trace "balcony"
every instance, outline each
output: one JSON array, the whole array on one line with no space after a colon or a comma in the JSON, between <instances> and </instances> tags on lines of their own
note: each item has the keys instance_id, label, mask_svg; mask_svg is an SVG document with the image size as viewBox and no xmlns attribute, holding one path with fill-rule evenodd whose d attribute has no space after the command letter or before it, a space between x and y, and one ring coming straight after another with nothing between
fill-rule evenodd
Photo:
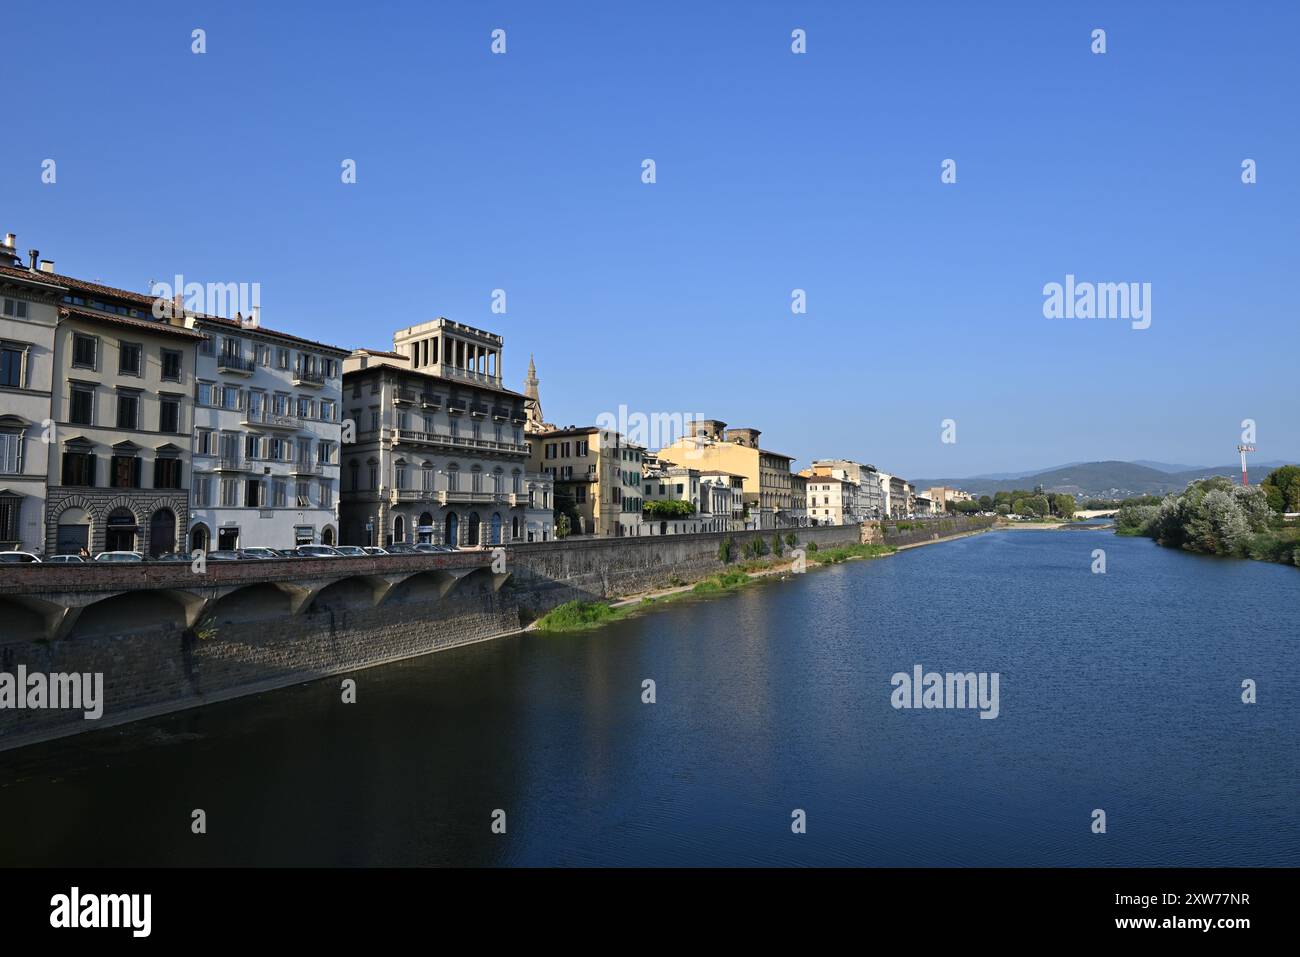
<instances>
[{"instance_id":1,"label":"balcony","mask_svg":"<svg viewBox=\"0 0 1300 957\"><path fill-rule=\"evenodd\" d=\"M448 412L452 413L463 414L468 411L468 403L463 400L449 400L447 408Z\"/></svg>"},{"instance_id":2,"label":"balcony","mask_svg":"<svg viewBox=\"0 0 1300 957\"><path fill-rule=\"evenodd\" d=\"M245 412L241 419L241 424L249 428L293 431L302 427L304 420L294 415L265 412L260 413L252 412Z\"/></svg>"},{"instance_id":3,"label":"balcony","mask_svg":"<svg viewBox=\"0 0 1300 957\"><path fill-rule=\"evenodd\" d=\"M411 404L417 401L417 395L415 391L411 389L401 388L395 388L393 394L394 404Z\"/></svg>"},{"instance_id":4,"label":"balcony","mask_svg":"<svg viewBox=\"0 0 1300 957\"><path fill-rule=\"evenodd\" d=\"M219 353L216 359L218 370L248 376L253 375L256 367L252 359L246 358L241 355Z\"/></svg>"},{"instance_id":5,"label":"balcony","mask_svg":"<svg viewBox=\"0 0 1300 957\"><path fill-rule=\"evenodd\" d=\"M319 388L323 387L325 383L325 379L322 374L314 370L295 369L292 374L292 383L296 386L306 386Z\"/></svg>"},{"instance_id":6,"label":"balcony","mask_svg":"<svg viewBox=\"0 0 1300 957\"><path fill-rule=\"evenodd\" d=\"M511 410L507 407L496 406L492 408L492 415L494 419L501 420L503 421L509 417Z\"/></svg>"},{"instance_id":7,"label":"balcony","mask_svg":"<svg viewBox=\"0 0 1300 957\"><path fill-rule=\"evenodd\" d=\"M215 471L241 472L248 471L253 467L250 462L238 455L221 455L216 460L211 467Z\"/></svg>"},{"instance_id":8,"label":"balcony","mask_svg":"<svg viewBox=\"0 0 1300 957\"><path fill-rule=\"evenodd\" d=\"M390 429L390 439L395 442L467 450L476 450L514 455L522 455L527 453L527 445L484 439L478 439L468 436L454 436L443 433L431 433L406 429Z\"/></svg>"},{"instance_id":9,"label":"balcony","mask_svg":"<svg viewBox=\"0 0 1300 957\"><path fill-rule=\"evenodd\" d=\"M319 475L323 473L324 466L320 462L302 461L297 461L291 464L290 470L291 474L300 475Z\"/></svg>"},{"instance_id":10,"label":"balcony","mask_svg":"<svg viewBox=\"0 0 1300 957\"><path fill-rule=\"evenodd\" d=\"M487 504L498 503L505 504L506 495L499 493L480 491L458 490L449 490L445 489L436 491L437 500L440 505L455 504Z\"/></svg>"},{"instance_id":11,"label":"balcony","mask_svg":"<svg viewBox=\"0 0 1300 957\"><path fill-rule=\"evenodd\" d=\"M484 404L475 403L469 410L472 416L484 417L488 412L488 407Z\"/></svg>"},{"instance_id":12,"label":"balcony","mask_svg":"<svg viewBox=\"0 0 1300 957\"><path fill-rule=\"evenodd\" d=\"M440 409L442 405L442 398L436 394L428 393L421 393L420 397L420 401L423 407L434 409Z\"/></svg>"}]
</instances>

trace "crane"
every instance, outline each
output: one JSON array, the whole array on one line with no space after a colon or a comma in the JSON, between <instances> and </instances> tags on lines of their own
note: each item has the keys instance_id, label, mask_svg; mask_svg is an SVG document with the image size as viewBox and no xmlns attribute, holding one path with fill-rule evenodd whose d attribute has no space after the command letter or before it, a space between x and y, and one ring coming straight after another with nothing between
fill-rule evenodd
<instances>
[{"instance_id":1,"label":"crane","mask_svg":"<svg viewBox=\"0 0 1300 957\"><path fill-rule=\"evenodd\" d=\"M1243 487L1248 485L1246 453L1257 451L1254 445L1240 444L1236 447L1240 455L1242 474L1242 483Z\"/></svg>"}]
</instances>

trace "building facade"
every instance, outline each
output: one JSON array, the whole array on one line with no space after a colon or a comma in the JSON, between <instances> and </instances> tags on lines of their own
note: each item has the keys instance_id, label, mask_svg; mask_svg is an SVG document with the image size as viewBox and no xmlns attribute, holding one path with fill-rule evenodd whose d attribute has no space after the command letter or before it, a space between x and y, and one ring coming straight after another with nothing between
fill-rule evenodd
<instances>
[{"instance_id":1,"label":"building facade","mask_svg":"<svg viewBox=\"0 0 1300 957\"><path fill-rule=\"evenodd\" d=\"M501 385L502 338L495 334L441 318L396 332L393 351L356 350L344 361L343 404L345 419L356 424L355 443L344 447L340 498L342 542L360 545L429 542L468 547L526 541L530 513L526 474L528 467L524 396Z\"/></svg>"},{"instance_id":2,"label":"building facade","mask_svg":"<svg viewBox=\"0 0 1300 957\"><path fill-rule=\"evenodd\" d=\"M554 483L557 512L568 516L570 535L614 536L636 536L643 532L641 473L645 449L629 443L617 432L590 427L571 427L529 435L530 470L548 475Z\"/></svg>"},{"instance_id":3,"label":"building facade","mask_svg":"<svg viewBox=\"0 0 1300 957\"><path fill-rule=\"evenodd\" d=\"M727 429L720 420L697 420L690 423L692 433L658 451L658 456L665 462L706 471L719 470L739 474L745 478L746 518L752 527L764 529L791 526L798 520L793 511L793 486L790 469L793 457L761 448L759 441L761 431L749 428Z\"/></svg>"},{"instance_id":4,"label":"building facade","mask_svg":"<svg viewBox=\"0 0 1300 957\"><path fill-rule=\"evenodd\" d=\"M0 246L0 550L17 550L40 554L46 550L46 489L49 464L46 423L50 416L55 336L60 307L67 290L51 277L52 264L41 262L37 268L22 268L14 234L8 234Z\"/></svg>"},{"instance_id":5,"label":"building facade","mask_svg":"<svg viewBox=\"0 0 1300 957\"><path fill-rule=\"evenodd\" d=\"M51 412L54 436L48 446L49 462L45 525L45 551L49 554L124 550L153 556L182 550L188 522L196 354L202 336L174 319L154 319L153 298L58 276L66 291L56 327Z\"/></svg>"},{"instance_id":6,"label":"building facade","mask_svg":"<svg viewBox=\"0 0 1300 957\"><path fill-rule=\"evenodd\" d=\"M255 547L289 548L303 544L336 544L338 540L338 497L340 468L342 365L347 351L261 327L260 322L189 316L185 323L205 337L198 347L192 480L188 548L205 550Z\"/></svg>"}]
</instances>

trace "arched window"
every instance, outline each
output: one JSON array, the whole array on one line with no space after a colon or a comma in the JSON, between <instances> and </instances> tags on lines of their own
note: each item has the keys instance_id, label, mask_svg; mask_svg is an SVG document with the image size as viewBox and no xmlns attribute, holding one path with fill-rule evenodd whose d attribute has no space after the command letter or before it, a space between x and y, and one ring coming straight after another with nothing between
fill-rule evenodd
<instances>
[{"instance_id":1,"label":"arched window","mask_svg":"<svg viewBox=\"0 0 1300 957\"><path fill-rule=\"evenodd\" d=\"M476 512L471 512L468 517L465 533L465 544L469 546L477 546L480 542L480 515Z\"/></svg>"},{"instance_id":2,"label":"arched window","mask_svg":"<svg viewBox=\"0 0 1300 957\"><path fill-rule=\"evenodd\" d=\"M198 523L191 529L190 536L190 544L191 552L198 550L206 552L209 546L210 532L207 526L202 523Z\"/></svg>"},{"instance_id":3,"label":"arched window","mask_svg":"<svg viewBox=\"0 0 1300 957\"><path fill-rule=\"evenodd\" d=\"M353 491L359 490L359 484L360 480L359 475L359 463L356 459L349 461L350 482L350 486Z\"/></svg>"},{"instance_id":4,"label":"arched window","mask_svg":"<svg viewBox=\"0 0 1300 957\"><path fill-rule=\"evenodd\" d=\"M449 511L446 516L445 522L444 543L454 547L459 545L459 522L458 517L455 512Z\"/></svg>"},{"instance_id":5,"label":"arched window","mask_svg":"<svg viewBox=\"0 0 1300 957\"><path fill-rule=\"evenodd\" d=\"M502 543L502 518L500 513L493 513L491 520L490 531L490 544L496 545Z\"/></svg>"},{"instance_id":6,"label":"arched window","mask_svg":"<svg viewBox=\"0 0 1300 957\"><path fill-rule=\"evenodd\" d=\"M399 515L394 520L394 542L405 542L405 521L403 517Z\"/></svg>"},{"instance_id":7,"label":"arched window","mask_svg":"<svg viewBox=\"0 0 1300 957\"><path fill-rule=\"evenodd\" d=\"M517 515L512 518L511 535L512 540L518 540L520 536L519 533L519 519Z\"/></svg>"}]
</instances>

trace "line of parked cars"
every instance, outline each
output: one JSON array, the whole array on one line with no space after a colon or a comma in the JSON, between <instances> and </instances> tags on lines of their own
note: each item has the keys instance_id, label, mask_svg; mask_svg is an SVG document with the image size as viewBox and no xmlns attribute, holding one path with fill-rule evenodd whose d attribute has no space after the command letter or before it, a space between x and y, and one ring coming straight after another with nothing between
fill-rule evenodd
<instances>
[{"instance_id":1,"label":"line of parked cars","mask_svg":"<svg viewBox=\"0 0 1300 957\"><path fill-rule=\"evenodd\" d=\"M345 545L335 546L307 544L287 549L276 549L268 547L257 547L208 551L205 556L208 561L273 560L296 558L346 558L393 555L453 553L458 551L457 547L448 545L396 543L387 547ZM191 562L191 556L177 552L149 558L139 551L106 551L96 554L92 559L73 554L52 555L42 558L30 552L16 551L0 551L0 563L39 563L78 564L90 562L108 562L125 563L151 561L156 562Z\"/></svg>"}]
</instances>

